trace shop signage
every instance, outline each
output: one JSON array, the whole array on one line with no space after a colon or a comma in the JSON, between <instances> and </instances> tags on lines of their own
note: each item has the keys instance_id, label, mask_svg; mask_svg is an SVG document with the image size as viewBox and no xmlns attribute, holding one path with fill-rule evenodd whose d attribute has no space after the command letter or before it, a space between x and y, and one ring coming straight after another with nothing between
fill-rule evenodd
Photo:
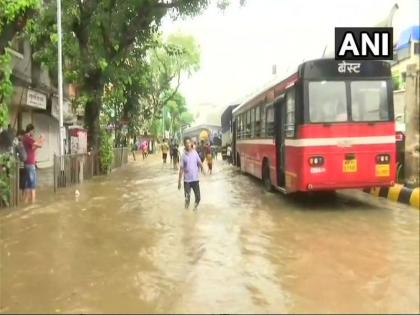
<instances>
[{"instance_id":1,"label":"shop signage","mask_svg":"<svg viewBox=\"0 0 420 315\"><path fill-rule=\"evenodd\" d=\"M26 105L27 105L34 108L46 110L47 100L46 95L43 94L29 89L27 91L27 98Z\"/></svg>"}]
</instances>

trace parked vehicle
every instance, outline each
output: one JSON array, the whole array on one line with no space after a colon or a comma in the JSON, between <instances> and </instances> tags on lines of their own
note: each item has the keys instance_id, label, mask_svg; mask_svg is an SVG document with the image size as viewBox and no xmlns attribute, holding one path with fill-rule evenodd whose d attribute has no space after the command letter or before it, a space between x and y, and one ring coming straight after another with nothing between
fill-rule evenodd
<instances>
[{"instance_id":1,"label":"parked vehicle","mask_svg":"<svg viewBox=\"0 0 420 315\"><path fill-rule=\"evenodd\" d=\"M396 177L396 141L390 65L386 62L376 61L349 62L330 59L321 59L304 62L292 73L281 81L253 96L234 109L233 114L233 144L235 164L243 171L262 179L267 190L275 188L285 193L300 191L311 191L392 186Z\"/></svg>"},{"instance_id":2,"label":"parked vehicle","mask_svg":"<svg viewBox=\"0 0 420 315\"><path fill-rule=\"evenodd\" d=\"M232 146L232 136L233 132L232 127L232 111L240 104L234 104L236 105L232 105L228 106L222 114L221 119L221 129L222 133L221 146L221 150L222 158L224 161L227 157L227 150L228 146Z\"/></svg>"}]
</instances>

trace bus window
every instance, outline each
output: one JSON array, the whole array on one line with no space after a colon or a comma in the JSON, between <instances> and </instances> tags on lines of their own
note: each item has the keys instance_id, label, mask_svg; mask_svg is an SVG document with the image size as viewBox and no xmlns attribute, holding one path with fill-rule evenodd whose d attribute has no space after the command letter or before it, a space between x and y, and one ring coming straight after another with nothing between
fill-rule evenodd
<instances>
[{"instance_id":1,"label":"bus window","mask_svg":"<svg viewBox=\"0 0 420 315\"><path fill-rule=\"evenodd\" d=\"M250 138L251 132L251 112L249 109L246 114L246 127L245 138Z\"/></svg>"},{"instance_id":2,"label":"bus window","mask_svg":"<svg viewBox=\"0 0 420 315\"><path fill-rule=\"evenodd\" d=\"M263 138L266 134L265 124L266 120L266 108L263 106L261 106L261 114L260 112L261 120L261 133L260 133Z\"/></svg>"},{"instance_id":3,"label":"bus window","mask_svg":"<svg viewBox=\"0 0 420 315\"><path fill-rule=\"evenodd\" d=\"M241 125L241 117L239 114L236 118L236 135L237 139L240 139L241 127L240 129Z\"/></svg>"},{"instance_id":4,"label":"bus window","mask_svg":"<svg viewBox=\"0 0 420 315\"><path fill-rule=\"evenodd\" d=\"M245 139L246 137L246 113L243 113L242 116L242 138Z\"/></svg>"},{"instance_id":5,"label":"bus window","mask_svg":"<svg viewBox=\"0 0 420 315\"><path fill-rule=\"evenodd\" d=\"M261 107L259 106L258 105L255 109L255 137L257 137L257 138L261 136Z\"/></svg>"},{"instance_id":6,"label":"bus window","mask_svg":"<svg viewBox=\"0 0 420 315\"><path fill-rule=\"evenodd\" d=\"M241 139L244 139L245 127L244 114L242 114L240 115L241 125Z\"/></svg>"},{"instance_id":7,"label":"bus window","mask_svg":"<svg viewBox=\"0 0 420 315\"><path fill-rule=\"evenodd\" d=\"M294 137L295 135L295 93L294 89L292 89L287 92L286 98L287 96L286 108L287 112L286 119L286 137Z\"/></svg>"},{"instance_id":8,"label":"bus window","mask_svg":"<svg viewBox=\"0 0 420 315\"><path fill-rule=\"evenodd\" d=\"M386 81L352 81L351 85L352 113L352 121L380 121L389 120L389 108L387 100L387 86Z\"/></svg>"},{"instance_id":9,"label":"bus window","mask_svg":"<svg viewBox=\"0 0 420 315\"><path fill-rule=\"evenodd\" d=\"M340 122L348 120L347 111L346 89L345 82L340 81L324 81L320 82L309 82L309 118L310 122Z\"/></svg>"},{"instance_id":10,"label":"bus window","mask_svg":"<svg viewBox=\"0 0 420 315\"><path fill-rule=\"evenodd\" d=\"M268 136L269 137L274 135L274 109L272 105L270 105L270 106L266 108L266 136Z\"/></svg>"},{"instance_id":11,"label":"bus window","mask_svg":"<svg viewBox=\"0 0 420 315\"><path fill-rule=\"evenodd\" d=\"M250 110L251 114L251 138L254 138L255 136L255 108L254 108Z\"/></svg>"}]
</instances>

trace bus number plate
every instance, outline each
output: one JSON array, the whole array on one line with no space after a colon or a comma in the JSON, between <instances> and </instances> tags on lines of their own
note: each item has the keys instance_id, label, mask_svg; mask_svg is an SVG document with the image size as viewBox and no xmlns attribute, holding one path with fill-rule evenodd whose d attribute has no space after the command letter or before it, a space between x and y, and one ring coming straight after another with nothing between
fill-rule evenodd
<instances>
[{"instance_id":1,"label":"bus number plate","mask_svg":"<svg viewBox=\"0 0 420 315\"><path fill-rule=\"evenodd\" d=\"M343 172L348 173L358 172L357 171L357 160L353 159L355 160L344 160L343 163Z\"/></svg>"},{"instance_id":2,"label":"bus number plate","mask_svg":"<svg viewBox=\"0 0 420 315\"><path fill-rule=\"evenodd\" d=\"M376 176L379 177L385 177L390 175L390 166L388 164L384 164L384 165L379 164L377 165L376 166Z\"/></svg>"}]
</instances>

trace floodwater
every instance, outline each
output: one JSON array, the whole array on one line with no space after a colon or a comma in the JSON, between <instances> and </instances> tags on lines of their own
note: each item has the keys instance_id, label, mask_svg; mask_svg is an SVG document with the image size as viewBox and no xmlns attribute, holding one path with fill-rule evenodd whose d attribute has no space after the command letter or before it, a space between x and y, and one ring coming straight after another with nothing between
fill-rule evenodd
<instances>
[{"instance_id":1,"label":"floodwater","mask_svg":"<svg viewBox=\"0 0 420 315\"><path fill-rule=\"evenodd\" d=\"M41 195L42 201L36 205L0 212L0 250L0 311L10 313L89 313L140 313L144 312L207 313L419 313L419 211L404 205L378 199L358 191L312 197L286 197L278 193L265 193L258 181L219 161L215 165L215 174L201 178L202 202L197 213L183 208L183 192L177 190L177 173L168 167L163 169L159 158L151 156L145 161L133 162L106 178L97 178L80 186L80 197L76 200L74 188Z\"/></svg>"}]
</instances>

